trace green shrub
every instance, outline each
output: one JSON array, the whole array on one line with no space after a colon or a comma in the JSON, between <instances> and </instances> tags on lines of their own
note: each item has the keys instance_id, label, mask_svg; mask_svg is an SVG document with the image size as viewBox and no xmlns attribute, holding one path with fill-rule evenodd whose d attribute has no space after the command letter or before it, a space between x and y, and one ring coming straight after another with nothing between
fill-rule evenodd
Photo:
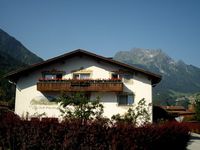
<instances>
[{"instance_id":1,"label":"green shrub","mask_svg":"<svg viewBox=\"0 0 200 150\"><path fill-rule=\"evenodd\" d=\"M129 108L127 112L127 113L123 114L125 115L119 115L121 114L114 115L112 116L112 120L118 123L122 122L125 123L134 124L135 126L140 125L149 124L150 122L150 118L151 120L150 116L149 112L151 112L147 109L149 109L146 103L145 99L141 99L138 103L136 107L134 108Z\"/></svg>"},{"instance_id":2,"label":"green shrub","mask_svg":"<svg viewBox=\"0 0 200 150\"><path fill-rule=\"evenodd\" d=\"M198 93L197 95L196 93L195 100L195 106L194 104L195 108L195 119L196 121L200 121L200 93Z\"/></svg>"},{"instance_id":3,"label":"green shrub","mask_svg":"<svg viewBox=\"0 0 200 150\"><path fill-rule=\"evenodd\" d=\"M60 102L61 107L60 110L64 118L69 119L81 119L83 123L84 122L87 120L97 118L101 118L101 116L103 113L103 106L99 101L99 97L98 97L94 100L90 100L85 93L84 93L76 92L78 93L70 94L71 95L64 93L59 97L58 97L57 101Z\"/></svg>"}]
</instances>

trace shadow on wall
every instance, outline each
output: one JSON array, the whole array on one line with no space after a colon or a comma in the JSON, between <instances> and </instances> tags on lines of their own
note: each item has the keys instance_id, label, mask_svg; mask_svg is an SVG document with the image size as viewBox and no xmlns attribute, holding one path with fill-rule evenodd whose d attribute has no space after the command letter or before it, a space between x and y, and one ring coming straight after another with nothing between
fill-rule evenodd
<instances>
[{"instance_id":1,"label":"shadow on wall","mask_svg":"<svg viewBox=\"0 0 200 150\"><path fill-rule=\"evenodd\" d=\"M32 78L32 81L30 77L29 79L28 76L22 79L24 81L19 81L17 84L16 88L20 91L33 86L36 85L37 81L35 78Z\"/></svg>"},{"instance_id":2,"label":"shadow on wall","mask_svg":"<svg viewBox=\"0 0 200 150\"><path fill-rule=\"evenodd\" d=\"M150 84L152 82L148 79L149 78L143 75L139 74L135 76L134 75L134 79L135 79L141 82L146 84Z\"/></svg>"},{"instance_id":3,"label":"shadow on wall","mask_svg":"<svg viewBox=\"0 0 200 150\"><path fill-rule=\"evenodd\" d=\"M43 96L42 94L41 96L37 96L32 99L30 103L32 105L56 105L59 104L55 101L55 97L50 95L45 95Z\"/></svg>"},{"instance_id":4,"label":"shadow on wall","mask_svg":"<svg viewBox=\"0 0 200 150\"><path fill-rule=\"evenodd\" d=\"M125 84L123 84L123 91L129 93L133 93L133 91Z\"/></svg>"}]
</instances>

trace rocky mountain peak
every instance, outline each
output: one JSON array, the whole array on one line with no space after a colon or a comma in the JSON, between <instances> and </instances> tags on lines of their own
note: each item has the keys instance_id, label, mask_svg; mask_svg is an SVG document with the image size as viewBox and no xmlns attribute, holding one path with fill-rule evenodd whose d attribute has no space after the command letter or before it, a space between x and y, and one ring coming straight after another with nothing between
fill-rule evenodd
<instances>
[{"instance_id":1,"label":"rocky mountain peak","mask_svg":"<svg viewBox=\"0 0 200 150\"><path fill-rule=\"evenodd\" d=\"M160 49L149 49L135 48L129 51L121 51L116 53L114 57L116 60L136 66L160 74L163 76L162 81L153 89L155 90L154 95L155 93L154 98L159 100L166 99L174 99L173 95L175 95L178 93L194 93L199 91L200 87L200 69L191 65L189 65L185 64L182 60L177 61L173 59Z\"/></svg>"},{"instance_id":2,"label":"rocky mountain peak","mask_svg":"<svg viewBox=\"0 0 200 150\"><path fill-rule=\"evenodd\" d=\"M154 62L156 61L154 60L159 61L159 63L163 61L166 63L170 63L174 62L172 63L176 62L169 56L160 49L147 49L135 48L131 50L131 53L136 57L140 58L143 62L144 63L146 64L150 62Z\"/></svg>"},{"instance_id":3,"label":"rocky mountain peak","mask_svg":"<svg viewBox=\"0 0 200 150\"><path fill-rule=\"evenodd\" d=\"M172 67L176 67L177 66L177 62L174 60L160 49L149 49L135 48L129 51L123 51L116 53L115 57L113 57L117 60L128 63L129 64L136 64L145 65L148 69L148 66L154 66L154 70L152 71L156 71L157 73L161 73L164 71L160 71L158 70L163 70L162 68L166 66L166 64L167 64ZM158 69L155 69L156 68Z\"/></svg>"}]
</instances>

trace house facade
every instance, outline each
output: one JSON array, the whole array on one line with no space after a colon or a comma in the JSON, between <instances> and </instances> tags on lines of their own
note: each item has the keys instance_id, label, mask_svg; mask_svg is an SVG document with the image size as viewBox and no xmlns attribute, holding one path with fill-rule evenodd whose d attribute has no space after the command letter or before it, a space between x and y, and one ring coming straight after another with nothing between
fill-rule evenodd
<instances>
[{"instance_id":1,"label":"house facade","mask_svg":"<svg viewBox=\"0 0 200 150\"><path fill-rule=\"evenodd\" d=\"M10 73L7 77L10 81L16 85L15 110L16 113L21 116L35 116L43 114L48 117L59 117L61 114L59 110L59 105L52 100L64 92L68 93L79 92L85 92L91 100L96 98L98 96L104 107L104 113L103 115L109 118L115 114L122 114L127 112L128 108L132 107L144 98L147 104L152 104L152 87L161 81L161 76L120 62L79 49L60 56L56 57L35 65L33 65L27 68ZM152 111L150 108L150 115Z\"/></svg>"}]
</instances>

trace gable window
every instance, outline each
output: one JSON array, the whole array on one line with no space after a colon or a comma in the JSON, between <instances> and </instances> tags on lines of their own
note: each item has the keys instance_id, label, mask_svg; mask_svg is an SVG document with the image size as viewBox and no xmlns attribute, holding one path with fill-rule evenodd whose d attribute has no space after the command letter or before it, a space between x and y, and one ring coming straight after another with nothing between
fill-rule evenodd
<instances>
[{"instance_id":1,"label":"gable window","mask_svg":"<svg viewBox=\"0 0 200 150\"><path fill-rule=\"evenodd\" d=\"M132 105L134 102L134 95L132 94L126 93L122 93L124 94L119 94L117 98L118 100L118 105Z\"/></svg>"},{"instance_id":2,"label":"gable window","mask_svg":"<svg viewBox=\"0 0 200 150\"><path fill-rule=\"evenodd\" d=\"M50 79L54 80L58 79L62 79L62 74L44 74L44 78L46 79Z\"/></svg>"},{"instance_id":3,"label":"gable window","mask_svg":"<svg viewBox=\"0 0 200 150\"><path fill-rule=\"evenodd\" d=\"M112 73L111 76L112 79L119 79L119 74L115 73Z\"/></svg>"},{"instance_id":4,"label":"gable window","mask_svg":"<svg viewBox=\"0 0 200 150\"><path fill-rule=\"evenodd\" d=\"M58 71L54 69L53 70L47 71L43 71L42 73L42 77L47 80L61 80L63 76L64 72L65 71Z\"/></svg>"},{"instance_id":5,"label":"gable window","mask_svg":"<svg viewBox=\"0 0 200 150\"><path fill-rule=\"evenodd\" d=\"M76 79L89 79L90 78L90 74L88 73L75 73L74 75L73 73L73 78Z\"/></svg>"},{"instance_id":6,"label":"gable window","mask_svg":"<svg viewBox=\"0 0 200 150\"><path fill-rule=\"evenodd\" d=\"M56 75L50 74L45 74L44 77L46 79L56 79Z\"/></svg>"}]
</instances>

